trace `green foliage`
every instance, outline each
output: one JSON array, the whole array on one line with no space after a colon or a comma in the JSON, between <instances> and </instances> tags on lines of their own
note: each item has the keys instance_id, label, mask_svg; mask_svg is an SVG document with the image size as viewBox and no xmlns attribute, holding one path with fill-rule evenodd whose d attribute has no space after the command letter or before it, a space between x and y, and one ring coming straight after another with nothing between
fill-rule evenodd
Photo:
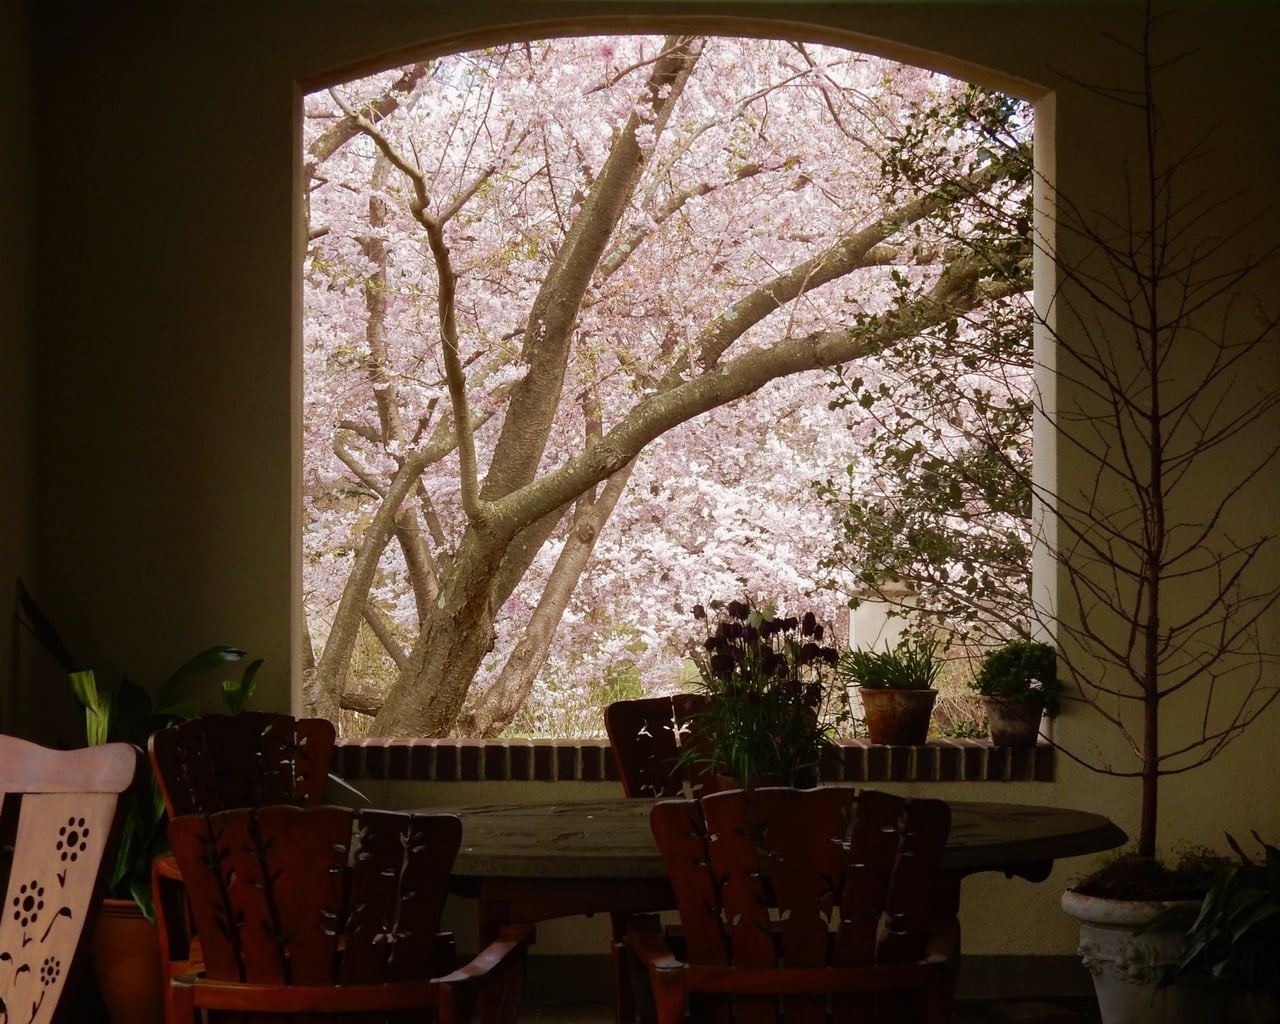
<instances>
[{"instance_id":1,"label":"green foliage","mask_svg":"<svg viewBox=\"0 0 1280 1024\"><path fill-rule=\"evenodd\" d=\"M701 646L690 652L698 669L701 689L710 698L707 709L697 717L696 730L705 743L690 748L691 755L742 782L764 778L791 785L815 782L825 752L833 747L838 728L849 718L846 694L842 686L831 685L838 651L823 642L824 628L810 611L802 617L777 616L771 607L758 607L747 601L711 602L720 616ZM694 607L695 618L706 620L707 612L701 605Z\"/></svg>"},{"instance_id":2,"label":"green foliage","mask_svg":"<svg viewBox=\"0 0 1280 1024\"><path fill-rule=\"evenodd\" d=\"M989 653L984 658L979 672L972 683L973 689L983 696L1003 697L1038 706L1050 717L1058 715L1062 686L1057 674L1057 654L1054 647L1046 643L1016 639Z\"/></svg>"},{"instance_id":3,"label":"green foliage","mask_svg":"<svg viewBox=\"0 0 1280 1024\"><path fill-rule=\"evenodd\" d=\"M1024 103L972 87L954 103L931 108L908 120L884 158L883 170L890 189L904 194L920 189L949 188L956 199L913 227L924 234L920 244L947 252L948 270L991 292L980 319L952 318L887 344L868 339L876 355L873 371L861 363L855 372L832 370L830 406L858 410L851 423L862 462L847 467L846 478L817 481L814 488L836 517L836 538L822 568L853 573L865 590L957 636L989 643L1029 629L1032 402L1032 312L1024 293L1030 289L1030 115ZM895 315L904 315L924 299L927 286L896 276ZM984 139L982 147L957 149L949 141L961 131ZM979 189L972 175L994 178Z\"/></svg>"},{"instance_id":4,"label":"green foliage","mask_svg":"<svg viewBox=\"0 0 1280 1024\"><path fill-rule=\"evenodd\" d=\"M868 688L925 689L933 688L944 663L938 656L938 645L933 642L907 636L891 649L880 650L852 649L840 656L837 670L840 677L852 683Z\"/></svg>"},{"instance_id":5,"label":"green foliage","mask_svg":"<svg viewBox=\"0 0 1280 1024\"><path fill-rule=\"evenodd\" d=\"M100 690L93 671L79 668L60 636L19 579L17 586L17 624L28 631L67 673L74 697L85 709L86 745L97 745L108 742L130 742L145 752L150 733L196 715L200 709L199 701L181 694L191 685L226 664L245 658L245 651L219 645L199 652L180 666L152 693L123 677L115 690ZM154 921L150 875L152 859L167 850L165 807L154 775L148 770L125 796L125 809L115 864L107 889L107 896L134 899L148 919ZM254 680L263 660L249 662L238 680L222 681L220 689L223 709L229 713L240 712L254 691Z\"/></svg>"},{"instance_id":6,"label":"green foliage","mask_svg":"<svg viewBox=\"0 0 1280 1024\"><path fill-rule=\"evenodd\" d=\"M1253 992L1253 1017L1256 1024L1265 1019L1272 999L1280 994L1280 854L1280 850L1253 834L1263 848L1263 858L1258 862L1247 856L1232 836L1226 836L1239 862L1222 861L1215 863L1207 892L1198 906L1181 906L1169 909L1147 927L1186 927L1186 938L1179 961L1168 969L1160 982L1161 988L1179 981L1219 988L1244 988Z\"/></svg>"}]
</instances>

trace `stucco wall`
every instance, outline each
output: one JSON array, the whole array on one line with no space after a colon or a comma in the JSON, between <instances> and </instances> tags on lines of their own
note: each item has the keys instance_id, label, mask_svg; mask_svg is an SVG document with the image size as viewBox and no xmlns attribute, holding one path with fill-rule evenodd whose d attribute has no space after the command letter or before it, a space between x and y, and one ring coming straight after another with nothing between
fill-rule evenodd
<instances>
[{"instance_id":1,"label":"stucco wall","mask_svg":"<svg viewBox=\"0 0 1280 1024\"><path fill-rule=\"evenodd\" d=\"M649 27L675 12L713 15L716 30L732 31L731 12L773 18L824 26L805 33L900 54L905 43L937 66L1053 100L1057 187L1080 203L1115 208L1117 158L1138 142L1131 123L1061 74L1102 82L1123 74L1102 34L1133 29L1137 10L1106 5L555 3L408 4L400 0L295 0L101 5L53 1L28 4L36 40L33 95L37 136L31 301L34 341L5 362L31 357L36 375L28 451L37 476L28 497L35 519L36 584L64 631L109 679L124 669L140 680L156 679L198 646L229 641L265 658L260 704L286 706L296 678L296 243L295 195L296 85L427 43L443 48L485 26L538 23L509 34L548 30L542 19L570 21L604 9L633 19L609 28ZM1274 182L1276 159L1269 67L1280 15L1261 7L1178 7L1170 46L1198 51L1173 73L1177 131L1189 137L1217 124L1216 145L1194 173L1213 188ZM1207 770L1169 783L1163 833L1217 843L1223 830L1280 837L1273 714ZM1056 909L1057 892L1084 865L1069 864L1042 886L1000 879L972 881L965 894L966 943L970 952L1063 953L1074 947L1073 927ZM964 786L963 797L1067 804L1104 812L1131 830L1137 801L1133 785L1095 776L1066 763L1055 783L1008 789ZM1239 527L1251 530L1271 518L1280 486L1272 472ZM1280 235L1275 208L1261 212L1240 244L1251 247ZM45 679L28 686L28 715L43 714L46 698L34 685L63 700L62 687ZM1069 711L1057 725L1065 741L1089 735L1091 719ZM1274 270L1257 291L1270 302L1280 291Z\"/></svg>"}]
</instances>

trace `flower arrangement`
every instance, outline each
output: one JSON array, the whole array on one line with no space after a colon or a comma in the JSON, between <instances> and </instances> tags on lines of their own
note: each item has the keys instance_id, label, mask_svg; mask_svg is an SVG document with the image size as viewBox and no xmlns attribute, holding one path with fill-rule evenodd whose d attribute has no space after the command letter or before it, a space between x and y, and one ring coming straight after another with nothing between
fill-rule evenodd
<instances>
[{"instance_id":1,"label":"flower arrangement","mask_svg":"<svg viewBox=\"0 0 1280 1024\"><path fill-rule=\"evenodd\" d=\"M823 754L834 745L835 730L849 715L846 691L833 683L838 654L836 647L823 644L824 629L811 611L798 618L776 615L772 607L736 600L710 603L717 616L707 637L690 652L709 704L693 724L699 741L690 746L689 756L742 783L762 780L789 785L816 783ZM707 610L700 604L693 609L696 620L708 620Z\"/></svg>"}]
</instances>

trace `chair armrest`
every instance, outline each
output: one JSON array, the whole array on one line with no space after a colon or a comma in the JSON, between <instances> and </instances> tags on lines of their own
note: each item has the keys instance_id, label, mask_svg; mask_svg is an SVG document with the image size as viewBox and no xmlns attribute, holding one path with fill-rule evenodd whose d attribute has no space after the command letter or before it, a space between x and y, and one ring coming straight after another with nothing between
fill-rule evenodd
<instances>
[{"instance_id":1,"label":"chair armrest","mask_svg":"<svg viewBox=\"0 0 1280 1024\"><path fill-rule=\"evenodd\" d=\"M628 920L623 942L643 963L647 970L670 970L682 968L684 964L673 952L667 941L665 933L656 915L635 915Z\"/></svg>"},{"instance_id":2,"label":"chair armrest","mask_svg":"<svg viewBox=\"0 0 1280 1024\"><path fill-rule=\"evenodd\" d=\"M528 924L505 924L500 927L497 937L475 955L470 961L438 980L441 984L474 984L496 969L507 965L514 958L524 956L533 939L533 926Z\"/></svg>"},{"instance_id":3,"label":"chair armrest","mask_svg":"<svg viewBox=\"0 0 1280 1024\"><path fill-rule=\"evenodd\" d=\"M523 991L528 949L533 940L533 926L529 924L505 924L500 927L497 936L467 963L438 980L440 985L439 1024L466 1024L475 1016L482 1021L515 1024Z\"/></svg>"}]
</instances>

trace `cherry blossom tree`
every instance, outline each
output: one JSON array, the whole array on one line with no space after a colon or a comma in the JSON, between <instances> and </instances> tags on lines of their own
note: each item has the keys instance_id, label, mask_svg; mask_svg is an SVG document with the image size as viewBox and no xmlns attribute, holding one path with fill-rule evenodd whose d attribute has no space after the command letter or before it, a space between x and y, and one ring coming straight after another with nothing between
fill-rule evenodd
<instances>
[{"instance_id":1,"label":"cherry blossom tree","mask_svg":"<svg viewBox=\"0 0 1280 1024\"><path fill-rule=\"evenodd\" d=\"M813 550L828 542L826 513L806 482L838 471L851 460L847 438L834 428L823 369L859 360L876 375L878 354L1027 288L1025 279L991 276L980 257L947 239L1009 190L1008 166L986 155L981 130L948 129L939 146L967 167L960 183L911 191L886 187L892 140L929 128L928 111L965 87L928 71L798 42L667 36L534 41L453 56L381 73L308 96L305 144L310 238L305 273L305 543L310 666L308 712L336 719L344 709L373 715L370 732L386 735L497 735L520 709L557 648L589 675L621 663L651 683L667 682L683 610L708 597L793 595L815 589ZM365 679L370 656L395 665L389 686L374 688Z\"/></svg>"}]
</instances>

